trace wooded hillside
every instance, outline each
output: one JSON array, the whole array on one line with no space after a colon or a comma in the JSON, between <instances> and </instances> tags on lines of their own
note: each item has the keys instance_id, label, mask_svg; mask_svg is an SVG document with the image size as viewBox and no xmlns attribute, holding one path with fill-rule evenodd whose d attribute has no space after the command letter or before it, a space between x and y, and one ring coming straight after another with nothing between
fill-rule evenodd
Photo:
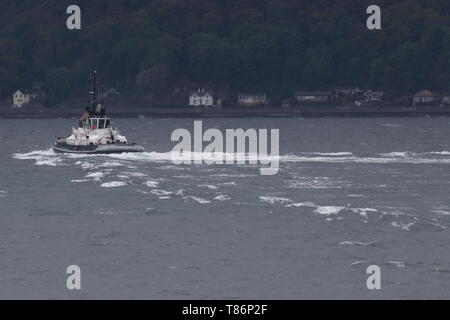
<instances>
[{"instance_id":1,"label":"wooded hillside","mask_svg":"<svg viewBox=\"0 0 450 320\"><path fill-rule=\"evenodd\" d=\"M353 85L401 93L408 93L424 88L441 91L450 91L450 0L398 0L372 1L350 0L135 0L76 0L82 11L82 31L69 31L66 27L66 8L75 1L47 0L35 0L11 1L1 0L0 6L0 96L4 98L16 89L40 84L47 93L50 103L54 104L69 97L84 94L87 75L92 68L98 69L108 86L132 96L153 94L156 100L164 101L179 90L186 90L200 85L214 88L227 88L230 92L247 91L263 91L273 96L282 97L298 89L312 90L327 89L332 86ZM382 9L382 30L367 30L366 25L366 7L371 4L378 4Z\"/></svg>"}]
</instances>

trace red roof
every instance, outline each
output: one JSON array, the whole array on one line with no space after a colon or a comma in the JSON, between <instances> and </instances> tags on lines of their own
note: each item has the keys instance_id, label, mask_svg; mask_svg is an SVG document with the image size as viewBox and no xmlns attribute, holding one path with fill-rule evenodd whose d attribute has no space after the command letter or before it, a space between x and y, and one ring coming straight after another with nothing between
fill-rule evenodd
<instances>
[{"instance_id":1,"label":"red roof","mask_svg":"<svg viewBox=\"0 0 450 320\"><path fill-rule=\"evenodd\" d=\"M416 97L432 97L436 96L432 91L428 90L425 90L421 91L415 94Z\"/></svg>"}]
</instances>

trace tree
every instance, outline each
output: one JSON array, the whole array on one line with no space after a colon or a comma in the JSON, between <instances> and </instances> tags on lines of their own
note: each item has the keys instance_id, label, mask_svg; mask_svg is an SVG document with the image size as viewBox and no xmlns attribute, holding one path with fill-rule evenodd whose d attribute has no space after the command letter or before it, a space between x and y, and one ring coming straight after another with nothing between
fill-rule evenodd
<instances>
[{"instance_id":1,"label":"tree","mask_svg":"<svg viewBox=\"0 0 450 320\"><path fill-rule=\"evenodd\" d=\"M45 88L47 99L47 104L54 105L66 98L70 94L71 82L71 74L68 68L56 68L54 69L50 69L47 74L45 80L46 85Z\"/></svg>"}]
</instances>

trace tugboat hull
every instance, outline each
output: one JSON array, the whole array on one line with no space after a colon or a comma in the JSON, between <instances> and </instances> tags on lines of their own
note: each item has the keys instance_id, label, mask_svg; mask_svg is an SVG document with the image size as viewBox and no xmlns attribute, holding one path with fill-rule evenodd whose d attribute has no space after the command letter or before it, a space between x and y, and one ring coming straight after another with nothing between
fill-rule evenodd
<instances>
[{"instance_id":1,"label":"tugboat hull","mask_svg":"<svg viewBox=\"0 0 450 320\"><path fill-rule=\"evenodd\" d=\"M72 145L65 143L57 141L53 146L53 151L60 153L88 154L103 154L126 153L135 153L144 152L143 148L135 144L126 144L118 143L102 145Z\"/></svg>"}]
</instances>

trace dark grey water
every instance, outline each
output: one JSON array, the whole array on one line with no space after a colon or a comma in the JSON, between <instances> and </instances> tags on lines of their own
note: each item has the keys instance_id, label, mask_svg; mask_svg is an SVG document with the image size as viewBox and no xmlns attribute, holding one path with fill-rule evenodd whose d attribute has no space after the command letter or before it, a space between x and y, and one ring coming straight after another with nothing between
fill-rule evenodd
<instances>
[{"instance_id":1,"label":"dark grey water","mask_svg":"<svg viewBox=\"0 0 450 320\"><path fill-rule=\"evenodd\" d=\"M450 255L449 251L450 199L450 120L445 118L382 119L208 119L203 121L203 128L280 128L280 173L274 176L261 176L256 165L174 165L168 153L174 145L168 137L175 128L193 129L193 119L119 119L115 121L128 138L144 146L148 152L138 155L86 156L55 155L49 148L55 137L66 134L77 120L0 120L0 298L64 298L224 299L395 298L450 298ZM80 265L82 272L82 291L67 291L65 269L72 264ZM368 290L366 269L371 263L381 267L382 290Z\"/></svg>"}]
</instances>

